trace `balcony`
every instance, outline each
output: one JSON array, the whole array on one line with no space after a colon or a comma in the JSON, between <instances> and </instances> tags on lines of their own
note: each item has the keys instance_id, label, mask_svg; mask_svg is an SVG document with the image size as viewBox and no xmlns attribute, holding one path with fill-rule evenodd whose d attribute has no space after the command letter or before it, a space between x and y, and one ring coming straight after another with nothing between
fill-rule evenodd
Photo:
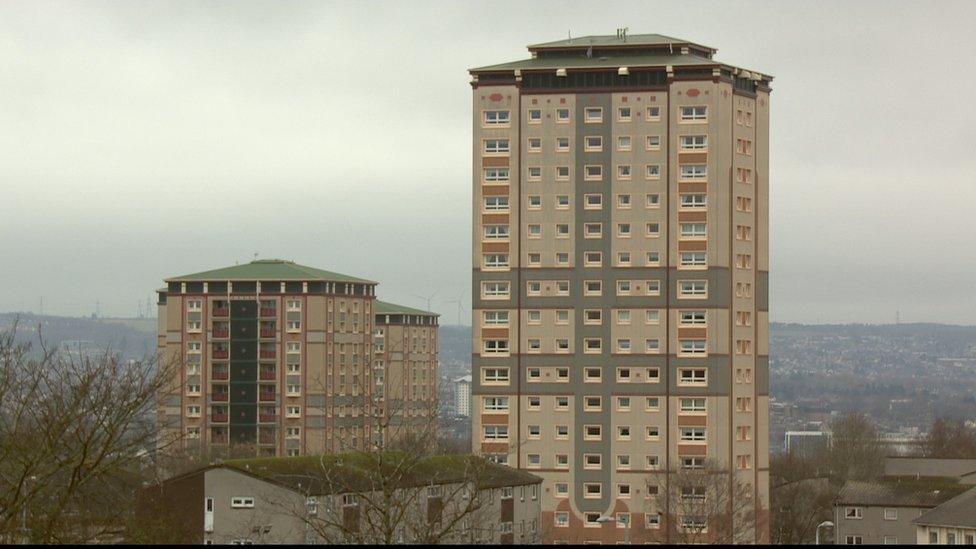
<instances>
[{"instance_id":1,"label":"balcony","mask_svg":"<svg viewBox=\"0 0 976 549\"><path fill-rule=\"evenodd\" d=\"M271 339L276 338L276 331L274 323L269 325L262 324L259 334L260 334L260 338Z\"/></svg>"},{"instance_id":2,"label":"balcony","mask_svg":"<svg viewBox=\"0 0 976 549\"><path fill-rule=\"evenodd\" d=\"M275 435L275 430L267 428L260 428L258 435L258 440L259 444L267 445L270 444L276 444L277 442Z\"/></svg>"},{"instance_id":3,"label":"balcony","mask_svg":"<svg viewBox=\"0 0 976 549\"><path fill-rule=\"evenodd\" d=\"M211 423L227 423L229 419L229 415L225 413L223 414L213 414L211 417Z\"/></svg>"},{"instance_id":4,"label":"balcony","mask_svg":"<svg viewBox=\"0 0 976 549\"><path fill-rule=\"evenodd\" d=\"M225 381L229 379L229 371L225 368L220 369L214 368L211 373L211 379L217 381Z\"/></svg>"},{"instance_id":5,"label":"balcony","mask_svg":"<svg viewBox=\"0 0 976 549\"><path fill-rule=\"evenodd\" d=\"M259 414L258 419L259 423L272 423L276 422L277 418L277 414Z\"/></svg>"},{"instance_id":6,"label":"balcony","mask_svg":"<svg viewBox=\"0 0 976 549\"><path fill-rule=\"evenodd\" d=\"M214 386L212 390L211 397L213 401L222 402L227 402L229 398L229 391L226 385L222 385L218 386Z\"/></svg>"},{"instance_id":7,"label":"balcony","mask_svg":"<svg viewBox=\"0 0 976 549\"><path fill-rule=\"evenodd\" d=\"M220 435L213 434L211 440L211 444L228 444L228 438L226 434Z\"/></svg>"},{"instance_id":8,"label":"balcony","mask_svg":"<svg viewBox=\"0 0 976 549\"><path fill-rule=\"evenodd\" d=\"M212 309L212 316L217 317L229 317L229 304L224 301L219 301L214 303Z\"/></svg>"},{"instance_id":9,"label":"balcony","mask_svg":"<svg viewBox=\"0 0 976 549\"><path fill-rule=\"evenodd\" d=\"M229 323L225 322L215 322L212 327L212 338L219 339L225 339L229 337Z\"/></svg>"},{"instance_id":10,"label":"balcony","mask_svg":"<svg viewBox=\"0 0 976 549\"><path fill-rule=\"evenodd\" d=\"M276 399L276 395L274 392L266 391L261 391L259 394L259 401L266 402L274 402Z\"/></svg>"},{"instance_id":11,"label":"balcony","mask_svg":"<svg viewBox=\"0 0 976 549\"><path fill-rule=\"evenodd\" d=\"M259 373L259 380L264 381L275 381L277 377L276 369L272 368L266 368L262 367Z\"/></svg>"},{"instance_id":12,"label":"balcony","mask_svg":"<svg viewBox=\"0 0 976 549\"><path fill-rule=\"evenodd\" d=\"M212 354L213 359L228 359L229 357L229 351L227 350L217 350L215 349Z\"/></svg>"},{"instance_id":13,"label":"balcony","mask_svg":"<svg viewBox=\"0 0 976 549\"><path fill-rule=\"evenodd\" d=\"M260 317L277 317L277 311L275 307L260 307Z\"/></svg>"},{"instance_id":14,"label":"balcony","mask_svg":"<svg viewBox=\"0 0 976 549\"><path fill-rule=\"evenodd\" d=\"M261 350L257 353L261 358L274 360L278 355L278 353L274 346L275 345L266 345L262 343L261 346Z\"/></svg>"}]
</instances>

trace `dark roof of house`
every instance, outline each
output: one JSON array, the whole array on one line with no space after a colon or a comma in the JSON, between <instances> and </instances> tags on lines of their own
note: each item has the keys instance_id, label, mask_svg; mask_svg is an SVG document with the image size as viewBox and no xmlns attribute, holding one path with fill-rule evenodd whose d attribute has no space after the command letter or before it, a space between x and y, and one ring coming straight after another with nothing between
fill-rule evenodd
<instances>
[{"instance_id":1,"label":"dark roof of house","mask_svg":"<svg viewBox=\"0 0 976 549\"><path fill-rule=\"evenodd\" d=\"M384 452L377 454L347 454L312 456L240 459L226 461L218 466L233 469L286 487L305 494L324 495L376 490L379 479L398 484L399 489L473 481L482 489L537 484L543 482L540 477L527 472L496 464L472 455L443 455L414 460L401 452Z\"/></svg>"},{"instance_id":2,"label":"dark roof of house","mask_svg":"<svg viewBox=\"0 0 976 549\"><path fill-rule=\"evenodd\" d=\"M557 69L578 70L584 69L649 68L679 67L708 68L723 68L745 76L771 81L773 76L755 71L739 72L740 68L712 59L717 49L686 40L657 34L637 34L624 37L613 35L601 35L587 36L529 45L528 50L532 53L532 58L468 69L471 74L482 73L537 70L552 71Z\"/></svg>"},{"instance_id":3,"label":"dark roof of house","mask_svg":"<svg viewBox=\"0 0 976 549\"><path fill-rule=\"evenodd\" d=\"M885 458L885 475L896 476L924 476L963 477L976 472L976 459L944 458L937 458L902 456L890 456Z\"/></svg>"},{"instance_id":4,"label":"dark roof of house","mask_svg":"<svg viewBox=\"0 0 976 549\"><path fill-rule=\"evenodd\" d=\"M439 314L414 308L404 306L387 302L376 300L374 308L374 312L377 314L404 314L430 316L439 316Z\"/></svg>"},{"instance_id":5,"label":"dark roof of house","mask_svg":"<svg viewBox=\"0 0 976 549\"><path fill-rule=\"evenodd\" d=\"M711 47L681 39L658 34L629 34L623 37L616 35L593 35L535 44L527 46L530 51L553 49L587 48L591 46L598 47L630 47L671 45L675 47L688 46L693 46L714 52L718 50Z\"/></svg>"},{"instance_id":6,"label":"dark roof of house","mask_svg":"<svg viewBox=\"0 0 976 549\"><path fill-rule=\"evenodd\" d=\"M920 479L900 477L890 477L875 481L848 481L842 488L835 500L835 505L854 505L933 508L966 490L968 486L959 485L955 478L929 477Z\"/></svg>"},{"instance_id":7,"label":"dark roof of house","mask_svg":"<svg viewBox=\"0 0 976 549\"><path fill-rule=\"evenodd\" d=\"M515 70L574 69L597 68L617 68L622 66L635 67L664 67L669 65L680 66L721 66L722 64L713 60L690 54L682 54L668 55L664 54L632 55L617 55L601 52L598 56L590 57L541 57L469 69L473 72L481 72Z\"/></svg>"},{"instance_id":8,"label":"dark roof of house","mask_svg":"<svg viewBox=\"0 0 976 549\"><path fill-rule=\"evenodd\" d=\"M279 259L258 259L245 264L237 265L180 276L169 278L165 282L206 281L254 281L261 280L284 281L310 281L353 282L375 284L375 282L351 276L297 264L291 261Z\"/></svg>"},{"instance_id":9,"label":"dark roof of house","mask_svg":"<svg viewBox=\"0 0 976 549\"><path fill-rule=\"evenodd\" d=\"M930 511L926 512L912 522L919 524L954 527L976 528L976 488L973 488L943 503Z\"/></svg>"}]
</instances>

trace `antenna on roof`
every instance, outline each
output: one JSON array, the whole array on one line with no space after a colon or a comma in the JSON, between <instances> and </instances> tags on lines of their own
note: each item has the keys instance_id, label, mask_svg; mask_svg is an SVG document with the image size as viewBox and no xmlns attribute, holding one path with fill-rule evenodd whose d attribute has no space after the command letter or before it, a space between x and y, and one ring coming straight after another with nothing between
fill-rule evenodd
<instances>
[{"instance_id":1,"label":"antenna on roof","mask_svg":"<svg viewBox=\"0 0 976 549\"><path fill-rule=\"evenodd\" d=\"M618 28L617 31L617 38L626 41L627 33L629 29L629 28L625 27L623 28Z\"/></svg>"},{"instance_id":2,"label":"antenna on roof","mask_svg":"<svg viewBox=\"0 0 976 549\"><path fill-rule=\"evenodd\" d=\"M673 55L673 46L671 42L670 41L668 42L669 48L669 53Z\"/></svg>"},{"instance_id":3,"label":"antenna on roof","mask_svg":"<svg viewBox=\"0 0 976 549\"><path fill-rule=\"evenodd\" d=\"M253 256L253 260L255 260L255 262L258 258L258 252L254 252Z\"/></svg>"}]
</instances>

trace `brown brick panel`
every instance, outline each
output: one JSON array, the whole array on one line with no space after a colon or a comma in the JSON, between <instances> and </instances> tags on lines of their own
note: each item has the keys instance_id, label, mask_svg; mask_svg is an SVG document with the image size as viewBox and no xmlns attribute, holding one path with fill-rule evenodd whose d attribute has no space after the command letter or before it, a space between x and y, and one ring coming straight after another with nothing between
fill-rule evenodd
<instances>
[{"instance_id":1,"label":"brown brick panel","mask_svg":"<svg viewBox=\"0 0 976 549\"><path fill-rule=\"evenodd\" d=\"M505 224L509 223L509 214L483 214L482 219L482 224Z\"/></svg>"},{"instance_id":2,"label":"brown brick panel","mask_svg":"<svg viewBox=\"0 0 976 549\"><path fill-rule=\"evenodd\" d=\"M498 157L483 157L482 162L483 167L508 167L510 163L510 159L506 156Z\"/></svg>"},{"instance_id":3,"label":"brown brick panel","mask_svg":"<svg viewBox=\"0 0 976 549\"><path fill-rule=\"evenodd\" d=\"M508 453L509 449L509 444L504 442L496 443L488 443L486 442L481 444L482 452L489 453Z\"/></svg>"},{"instance_id":4,"label":"brown brick panel","mask_svg":"<svg viewBox=\"0 0 976 549\"><path fill-rule=\"evenodd\" d=\"M506 196L510 194L510 189L508 185L484 185L482 188L482 196ZM506 214L484 214L487 215L508 215Z\"/></svg>"},{"instance_id":5,"label":"brown brick panel","mask_svg":"<svg viewBox=\"0 0 976 549\"><path fill-rule=\"evenodd\" d=\"M707 251L707 241L702 240L700 241L678 241L678 251Z\"/></svg>"},{"instance_id":6,"label":"brown brick panel","mask_svg":"<svg viewBox=\"0 0 976 549\"><path fill-rule=\"evenodd\" d=\"M708 189L707 188L707 183L701 182L684 182L679 184L679 192L700 193L706 193Z\"/></svg>"},{"instance_id":7,"label":"brown brick panel","mask_svg":"<svg viewBox=\"0 0 976 549\"><path fill-rule=\"evenodd\" d=\"M678 328L678 339L684 339L686 338L691 339L701 339L707 337L707 328Z\"/></svg>"},{"instance_id":8,"label":"brown brick panel","mask_svg":"<svg viewBox=\"0 0 976 549\"><path fill-rule=\"evenodd\" d=\"M707 445L678 444L678 452L679 456L705 456L707 452Z\"/></svg>"},{"instance_id":9,"label":"brown brick panel","mask_svg":"<svg viewBox=\"0 0 976 549\"><path fill-rule=\"evenodd\" d=\"M506 338L509 336L509 332L507 328L482 328L482 339L489 339Z\"/></svg>"},{"instance_id":10,"label":"brown brick panel","mask_svg":"<svg viewBox=\"0 0 976 549\"><path fill-rule=\"evenodd\" d=\"M703 152L692 153L690 152L679 152L678 158L679 164L701 164L707 162L707 153Z\"/></svg>"},{"instance_id":11,"label":"brown brick panel","mask_svg":"<svg viewBox=\"0 0 976 549\"><path fill-rule=\"evenodd\" d=\"M678 222L705 222L707 219L707 211L684 211L682 212L678 212Z\"/></svg>"},{"instance_id":12,"label":"brown brick panel","mask_svg":"<svg viewBox=\"0 0 976 549\"><path fill-rule=\"evenodd\" d=\"M707 425L707 417L703 415L683 415L679 414L678 419L678 426L697 427L703 427Z\"/></svg>"},{"instance_id":13,"label":"brown brick panel","mask_svg":"<svg viewBox=\"0 0 976 549\"><path fill-rule=\"evenodd\" d=\"M482 424L487 425L507 425L509 420L508 414L482 414L481 419Z\"/></svg>"},{"instance_id":14,"label":"brown brick panel","mask_svg":"<svg viewBox=\"0 0 976 549\"><path fill-rule=\"evenodd\" d=\"M489 243L482 243L482 253L509 253L509 243L505 242L491 242Z\"/></svg>"}]
</instances>

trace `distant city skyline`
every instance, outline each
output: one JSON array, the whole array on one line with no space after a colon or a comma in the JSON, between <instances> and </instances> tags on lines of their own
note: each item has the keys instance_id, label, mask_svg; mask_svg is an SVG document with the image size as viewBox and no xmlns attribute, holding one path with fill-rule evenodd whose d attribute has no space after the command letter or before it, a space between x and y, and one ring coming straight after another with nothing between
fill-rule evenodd
<instances>
[{"instance_id":1,"label":"distant city skyline","mask_svg":"<svg viewBox=\"0 0 976 549\"><path fill-rule=\"evenodd\" d=\"M430 305L446 325L456 323L460 299L470 323L471 192L470 93L466 69L504 59L525 58L525 44L630 28L631 33L662 33L718 47L720 58L772 74L770 318L773 322L880 323L928 321L976 325L976 255L970 252L976 229L971 220L976 191L971 145L976 138L976 103L958 99L976 84L976 75L959 63L976 53L976 40L968 27L976 8L971 2L867 2L849 3L703 2L684 7L662 2L616 2L612 11L580 2L541 2L502 25L490 24L498 14L516 12L515 4L295 2L286 10L271 2L72 3L38 1L0 4L0 187L1 311L44 311L47 315L88 316L98 307L102 316L133 316L164 278L262 257L286 259L384 282L384 298L415 307ZM729 25L746 12L750 25ZM884 25L864 27L884 13Z\"/></svg>"}]
</instances>

